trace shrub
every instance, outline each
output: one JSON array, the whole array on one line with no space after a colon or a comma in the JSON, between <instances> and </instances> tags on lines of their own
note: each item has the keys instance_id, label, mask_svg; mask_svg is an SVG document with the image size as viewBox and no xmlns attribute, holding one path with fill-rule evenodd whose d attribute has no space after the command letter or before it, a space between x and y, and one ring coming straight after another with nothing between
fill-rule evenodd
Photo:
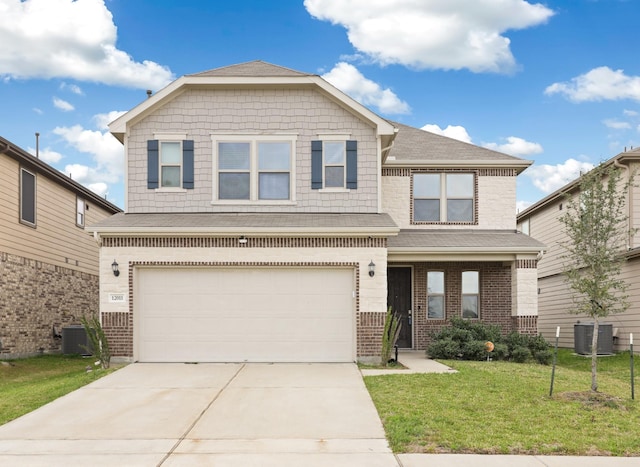
<instances>
[{"instance_id":1,"label":"shrub","mask_svg":"<svg viewBox=\"0 0 640 467\"><path fill-rule=\"evenodd\" d=\"M386 314L382 339L381 358L381 366L387 366L391 358L392 349L393 349L399 336L401 324L399 318L392 312L392 308L389 306Z\"/></svg>"},{"instance_id":2,"label":"shrub","mask_svg":"<svg viewBox=\"0 0 640 467\"><path fill-rule=\"evenodd\" d=\"M510 352L511 360L517 363L523 363L527 361L531 358L531 354L530 350L526 347L522 346L517 346Z\"/></svg>"},{"instance_id":3,"label":"shrub","mask_svg":"<svg viewBox=\"0 0 640 467\"><path fill-rule=\"evenodd\" d=\"M507 360L509 356L509 350L507 345L503 343L497 342L499 343L494 343L494 349L491 355L493 359L498 360Z\"/></svg>"},{"instance_id":4,"label":"shrub","mask_svg":"<svg viewBox=\"0 0 640 467\"><path fill-rule=\"evenodd\" d=\"M94 355L99 361L104 370L110 367L111 353L107 338L99 319L95 316L85 317L87 316L82 316L80 320L86 332L92 346L83 346L86 350Z\"/></svg>"},{"instance_id":5,"label":"shrub","mask_svg":"<svg viewBox=\"0 0 640 467\"><path fill-rule=\"evenodd\" d=\"M459 358L467 360L484 360L488 356L484 345L488 341L494 342L494 349L490 355L493 360L509 360L520 363L533 359L542 364L549 364L552 360L552 354L551 347L541 335L533 336L520 334L514 331L506 336L502 336L500 326L484 324L480 322L465 320L461 318L453 318L450 326L443 328L433 336L431 343L426 353L432 358L452 359Z\"/></svg>"},{"instance_id":6,"label":"shrub","mask_svg":"<svg viewBox=\"0 0 640 467\"><path fill-rule=\"evenodd\" d=\"M486 360L488 355L485 345L486 341L475 340L473 341L469 341L463 344L462 349L463 359L468 360L473 360L477 361Z\"/></svg>"},{"instance_id":7,"label":"shrub","mask_svg":"<svg viewBox=\"0 0 640 467\"><path fill-rule=\"evenodd\" d=\"M432 341L427 350L427 354L430 358L449 359L455 359L460 357L462 353L459 343L448 337Z\"/></svg>"},{"instance_id":8,"label":"shrub","mask_svg":"<svg viewBox=\"0 0 640 467\"><path fill-rule=\"evenodd\" d=\"M551 349L546 349L548 350L539 351L534 354L534 357L537 362L544 365L548 365L551 364L553 357L553 353Z\"/></svg>"}]
</instances>

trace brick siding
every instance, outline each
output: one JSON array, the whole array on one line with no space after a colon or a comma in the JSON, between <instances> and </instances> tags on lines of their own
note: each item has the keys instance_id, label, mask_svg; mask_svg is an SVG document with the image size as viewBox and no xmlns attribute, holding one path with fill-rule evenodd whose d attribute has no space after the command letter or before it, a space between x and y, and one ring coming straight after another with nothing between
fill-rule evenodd
<instances>
[{"instance_id":1,"label":"brick siding","mask_svg":"<svg viewBox=\"0 0 640 467\"><path fill-rule=\"evenodd\" d=\"M479 271L480 279L480 321L490 324L499 325L505 334L518 329L511 315L511 266L504 266L502 262L427 262L423 263L402 263L403 266L413 266L413 313L414 349L425 350L431 341L431 336L443 328L450 325L451 317L461 317L461 271L474 270ZM427 319L427 298L426 281L427 271L445 271L445 320Z\"/></svg>"},{"instance_id":2,"label":"brick siding","mask_svg":"<svg viewBox=\"0 0 640 467\"><path fill-rule=\"evenodd\" d=\"M61 339L54 338L53 331L54 325L59 332L63 326L78 324L81 316L96 313L98 309L99 281L97 275L92 275L68 268L53 265L20 256L0 252L0 357L5 358L21 357L43 353L61 352Z\"/></svg>"}]
</instances>

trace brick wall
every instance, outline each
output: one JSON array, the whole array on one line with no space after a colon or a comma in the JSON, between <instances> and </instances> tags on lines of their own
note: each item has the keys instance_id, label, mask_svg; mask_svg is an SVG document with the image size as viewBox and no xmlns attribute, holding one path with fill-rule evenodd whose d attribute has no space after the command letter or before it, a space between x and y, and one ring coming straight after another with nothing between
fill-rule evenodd
<instances>
[{"instance_id":1,"label":"brick wall","mask_svg":"<svg viewBox=\"0 0 640 467\"><path fill-rule=\"evenodd\" d=\"M98 276L33 260L20 256L0 252L0 357L6 358L26 356L46 352L61 352L61 340L53 338L53 326L60 332L63 326L78 324L81 316L97 312L99 291Z\"/></svg>"},{"instance_id":2,"label":"brick wall","mask_svg":"<svg viewBox=\"0 0 640 467\"><path fill-rule=\"evenodd\" d=\"M461 272L468 270L477 270L480 274L480 321L490 324L499 325L505 334L517 329L511 315L511 266L505 266L500 262L429 262L425 263L402 263L413 268L413 285L414 307L413 314L414 348L421 350L426 349L434 333L449 325L451 317L461 317ZM427 319L427 298L426 281L427 271L445 271L445 310L446 320Z\"/></svg>"}]
</instances>

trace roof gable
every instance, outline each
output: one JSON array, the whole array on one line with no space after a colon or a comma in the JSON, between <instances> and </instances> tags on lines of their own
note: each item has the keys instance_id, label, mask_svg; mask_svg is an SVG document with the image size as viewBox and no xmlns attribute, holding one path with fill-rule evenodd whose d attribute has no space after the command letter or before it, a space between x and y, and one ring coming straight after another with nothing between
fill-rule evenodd
<instances>
[{"instance_id":1,"label":"roof gable","mask_svg":"<svg viewBox=\"0 0 640 467\"><path fill-rule=\"evenodd\" d=\"M240 77L257 77L310 76L314 75L275 65L259 60L254 61L248 62L217 68L202 72L193 74L186 76L201 77L223 77L227 76Z\"/></svg>"},{"instance_id":2,"label":"roof gable","mask_svg":"<svg viewBox=\"0 0 640 467\"><path fill-rule=\"evenodd\" d=\"M128 126L136 123L185 91L190 88L222 88L227 89L235 87L241 88L298 87L313 88L327 97L362 120L367 122L376 129L376 135L386 138L383 142L387 143L394 137L396 129L392 124L335 87L319 76L305 73L274 65L261 61L254 61L211 70L200 73L182 76L109 124L110 131L119 141L123 142Z\"/></svg>"}]
</instances>

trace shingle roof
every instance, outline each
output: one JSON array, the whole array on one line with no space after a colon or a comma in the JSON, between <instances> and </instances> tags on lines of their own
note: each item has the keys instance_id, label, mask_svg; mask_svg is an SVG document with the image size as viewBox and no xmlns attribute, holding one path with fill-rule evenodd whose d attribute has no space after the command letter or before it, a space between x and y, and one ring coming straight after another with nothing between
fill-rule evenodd
<instances>
[{"instance_id":1,"label":"shingle roof","mask_svg":"<svg viewBox=\"0 0 640 467\"><path fill-rule=\"evenodd\" d=\"M144 232L162 230L176 232L182 231L214 234L218 232L223 233L230 231L247 230L243 233L280 231L289 229L293 232L306 231L314 231L326 233L337 232L344 230L382 231L395 233L399 229L388 214L343 214L289 213L285 214L277 213L154 213L144 214L140 213L128 214L121 213L106 219L88 228L89 231L108 232L127 230Z\"/></svg>"},{"instance_id":2,"label":"shingle roof","mask_svg":"<svg viewBox=\"0 0 640 467\"><path fill-rule=\"evenodd\" d=\"M488 161L520 163L528 166L530 162L519 158L443 136L395 122L390 122L399 129L392 148L388 155L390 159L394 158L398 161L426 161L433 160Z\"/></svg>"},{"instance_id":3,"label":"shingle roof","mask_svg":"<svg viewBox=\"0 0 640 467\"><path fill-rule=\"evenodd\" d=\"M454 252L468 252L477 250L497 252L511 252L518 251L536 252L546 249L545 245L529 236L513 230L456 230L452 229L434 230L402 229L398 236L390 237L388 241L388 247L390 251L398 249L435 250L439 251L450 250Z\"/></svg>"},{"instance_id":4,"label":"shingle roof","mask_svg":"<svg viewBox=\"0 0 640 467\"><path fill-rule=\"evenodd\" d=\"M205 77L260 77L309 76L312 74L302 72L279 66L259 60L218 68L186 76Z\"/></svg>"},{"instance_id":5,"label":"shingle roof","mask_svg":"<svg viewBox=\"0 0 640 467\"><path fill-rule=\"evenodd\" d=\"M0 154L5 154L23 164L54 181L56 183L94 203L110 213L122 212L120 208L82 185L40 159L32 155L3 137L0 137Z\"/></svg>"}]
</instances>

